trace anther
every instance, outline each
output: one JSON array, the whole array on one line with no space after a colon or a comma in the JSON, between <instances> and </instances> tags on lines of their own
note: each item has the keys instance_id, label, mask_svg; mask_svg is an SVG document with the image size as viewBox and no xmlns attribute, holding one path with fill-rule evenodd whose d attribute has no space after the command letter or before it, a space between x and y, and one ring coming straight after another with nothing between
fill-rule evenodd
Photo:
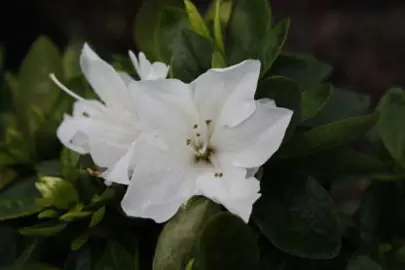
<instances>
[{"instance_id":1,"label":"anther","mask_svg":"<svg viewBox=\"0 0 405 270\"><path fill-rule=\"evenodd\" d=\"M219 177L223 177L223 173L221 171L218 175Z\"/></svg>"},{"instance_id":2,"label":"anther","mask_svg":"<svg viewBox=\"0 0 405 270\"><path fill-rule=\"evenodd\" d=\"M215 173L214 176L217 177L220 175L217 173Z\"/></svg>"},{"instance_id":3,"label":"anther","mask_svg":"<svg viewBox=\"0 0 405 270\"><path fill-rule=\"evenodd\" d=\"M198 127L197 123L196 125L195 123L193 126L193 129L197 129Z\"/></svg>"},{"instance_id":4,"label":"anther","mask_svg":"<svg viewBox=\"0 0 405 270\"><path fill-rule=\"evenodd\" d=\"M190 145L191 143L191 139L187 139L186 142L187 145Z\"/></svg>"},{"instance_id":5,"label":"anther","mask_svg":"<svg viewBox=\"0 0 405 270\"><path fill-rule=\"evenodd\" d=\"M204 122L208 125L213 121L211 120L207 120Z\"/></svg>"},{"instance_id":6,"label":"anther","mask_svg":"<svg viewBox=\"0 0 405 270\"><path fill-rule=\"evenodd\" d=\"M89 117L90 116L87 112L83 112L82 115L85 117Z\"/></svg>"},{"instance_id":7,"label":"anther","mask_svg":"<svg viewBox=\"0 0 405 270\"><path fill-rule=\"evenodd\" d=\"M199 137L202 135L200 133L196 133L196 136Z\"/></svg>"}]
</instances>

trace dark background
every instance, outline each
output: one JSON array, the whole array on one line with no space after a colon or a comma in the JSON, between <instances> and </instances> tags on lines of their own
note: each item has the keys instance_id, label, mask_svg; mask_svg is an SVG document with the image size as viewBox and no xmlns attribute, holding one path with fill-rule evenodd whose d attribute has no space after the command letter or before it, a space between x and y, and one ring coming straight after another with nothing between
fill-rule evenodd
<instances>
[{"instance_id":1,"label":"dark background","mask_svg":"<svg viewBox=\"0 0 405 270\"><path fill-rule=\"evenodd\" d=\"M291 51L312 53L317 57L331 63L335 68L330 81L337 85L357 91L371 93L376 100L385 89L393 85L405 86L405 2L390 0L272 0L273 15L278 19L290 16L292 20L291 28L286 48ZM47 34L62 49L71 38L80 38L89 41L102 56L111 53L126 53L128 49L136 49L132 40L132 33L134 18L142 1L137 0L2 0L0 6L0 42L7 47L6 69L16 70L32 42L41 34ZM202 10L207 8L209 0L195 0L196 5Z\"/></svg>"}]
</instances>

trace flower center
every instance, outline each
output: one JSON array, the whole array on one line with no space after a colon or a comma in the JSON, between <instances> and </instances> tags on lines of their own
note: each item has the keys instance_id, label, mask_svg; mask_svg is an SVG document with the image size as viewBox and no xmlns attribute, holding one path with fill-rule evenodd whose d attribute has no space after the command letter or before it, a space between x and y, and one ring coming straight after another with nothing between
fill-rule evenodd
<instances>
[{"instance_id":1,"label":"flower center","mask_svg":"<svg viewBox=\"0 0 405 270\"><path fill-rule=\"evenodd\" d=\"M191 148L191 149L194 154L194 161L197 163L201 162L212 163L213 154L215 153L215 149L209 144L209 140L211 135L211 124L212 120L206 120L204 125L194 124L192 127L192 136L186 140L186 145Z\"/></svg>"}]
</instances>

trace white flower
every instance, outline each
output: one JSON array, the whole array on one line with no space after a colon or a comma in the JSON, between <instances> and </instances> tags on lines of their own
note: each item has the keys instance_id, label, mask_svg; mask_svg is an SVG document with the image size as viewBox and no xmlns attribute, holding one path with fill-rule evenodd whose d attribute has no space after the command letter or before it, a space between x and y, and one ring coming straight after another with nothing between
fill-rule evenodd
<instances>
[{"instance_id":1,"label":"white flower","mask_svg":"<svg viewBox=\"0 0 405 270\"><path fill-rule=\"evenodd\" d=\"M93 89L102 101L94 100L86 100L74 93L59 82L52 73L51 79L62 89L77 100L74 104L72 116L66 114L63 121L60 125L57 131L57 135L61 142L68 148L81 154L85 154L90 153L96 165L103 168L107 169L102 175L106 180L118 183L125 184L129 184L129 177L132 173L133 168L129 168L129 158L133 153L133 146L139 136L140 132L137 122L137 117L135 108L132 102L127 83L133 80L126 75L117 73L109 64L104 61L85 43L80 58L80 63L82 71Z\"/></svg>"},{"instance_id":2,"label":"white flower","mask_svg":"<svg viewBox=\"0 0 405 270\"><path fill-rule=\"evenodd\" d=\"M146 80L165 79L167 76L169 69L169 67L163 63L159 62L156 62L152 63L148 60L146 58L143 52L139 52L138 59L132 51L129 51L129 56L141 80ZM138 60L139 57L139 62Z\"/></svg>"},{"instance_id":3,"label":"white flower","mask_svg":"<svg viewBox=\"0 0 405 270\"><path fill-rule=\"evenodd\" d=\"M237 65L224 69L212 69L202 75L189 85L173 79L133 82L130 87L137 110L143 135L135 147L137 155L133 158L136 165L132 181L122 202L123 210L130 216L151 218L158 222L164 222L176 213L180 205L186 202L192 195L203 195L224 206L231 212L239 216L247 222L250 216L253 204L259 197L259 182L252 175L256 168L264 164L279 147L291 118L293 111L283 108L278 108L273 101L266 99L255 101L254 96L260 71L260 61L248 60Z\"/></svg>"}]
</instances>

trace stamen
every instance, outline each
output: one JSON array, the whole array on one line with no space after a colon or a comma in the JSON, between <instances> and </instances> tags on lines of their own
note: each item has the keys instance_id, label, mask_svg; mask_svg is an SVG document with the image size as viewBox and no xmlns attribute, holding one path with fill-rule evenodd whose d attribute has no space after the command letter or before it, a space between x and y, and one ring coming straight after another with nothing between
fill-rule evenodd
<instances>
[{"instance_id":1,"label":"stamen","mask_svg":"<svg viewBox=\"0 0 405 270\"><path fill-rule=\"evenodd\" d=\"M208 146L207 142L204 142L203 146L200 148L198 152L201 154L204 154L207 150Z\"/></svg>"},{"instance_id":2,"label":"stamen","mask_svg":"<svg viewBox=\"0 0 405 270\"><path fill-rule=\"evenodd\" d=\"M219 168L219 164L215 158L213 154L210 154L208 158L211 163L212 164L214 168Z\"/></svg>"},{"instance_id":3,"label":"stamen","mask_svg":"<svg viewBox=\"0 0 405 270\"><path fill-rule=\"evenodd\" d=\"M53 73L49 75L50 79L62 90L69 95L77 100L82 101L86 100L85 99L81 97L69 89L60 82L56 77L54 73Z\"/></svg>"}]
</instances>

